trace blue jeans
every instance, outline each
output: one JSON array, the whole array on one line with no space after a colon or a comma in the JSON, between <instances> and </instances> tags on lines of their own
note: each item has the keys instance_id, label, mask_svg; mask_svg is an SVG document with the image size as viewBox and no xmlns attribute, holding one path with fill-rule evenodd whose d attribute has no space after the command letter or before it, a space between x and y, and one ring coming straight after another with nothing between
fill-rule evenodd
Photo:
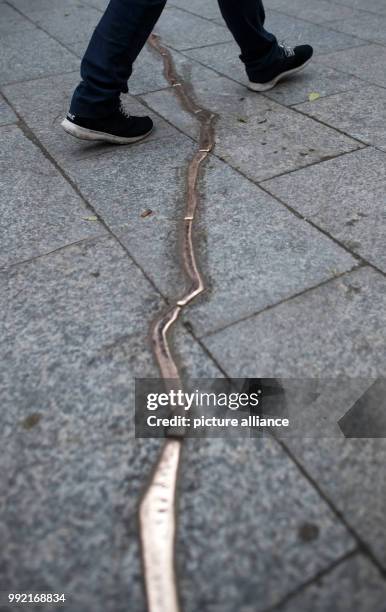
<instances>
[{"instance_id":1,"label":"blue jeans","mask_svg":"<svg viewBox=\"0 0 386 612\"><path fill-rule=\"evenodd\" d=\"M111 0L93 34L81 64L81 81L74 93L69 112L83 117L96 118L106 116L118 108L120 94L128 91L127 83L132 71L132 65L146 42L165 6L167 0ZM218 0L222 15L241 50L240 59L244 62L248 75L258 77L259 72L263 73L265 68L275 61L279 53L276 38L264 29L265 14L262 0Z\"/></svg>"}]
</instances>

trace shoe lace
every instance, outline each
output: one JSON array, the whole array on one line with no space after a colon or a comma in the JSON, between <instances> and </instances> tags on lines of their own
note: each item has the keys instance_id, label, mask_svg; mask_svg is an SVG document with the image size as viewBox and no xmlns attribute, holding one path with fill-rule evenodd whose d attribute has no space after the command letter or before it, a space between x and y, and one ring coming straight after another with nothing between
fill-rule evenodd
<instances>
[{"instance_id":1,"label":"shoe lace","mask_svg":"<svg viewBox=\"0 0 386 612\"><path fill-rule=\"evenodd\" d=\"M126 110L121 101L120 105L119 110L122 115L127 118L130 118L130 113Z\"/></svg>"},{"instance_id":2,"label":"shoe lace","mask_svg":"<svg viewBox=\"0 0 386 612\"><path fill-rule=\"evenodd\" d=\"M293 48L285 43L284 41L281 41L278 43L280 48L283 50L286 57L293 57L295 54L295 52Z\"/></svg>"}]
</instances>

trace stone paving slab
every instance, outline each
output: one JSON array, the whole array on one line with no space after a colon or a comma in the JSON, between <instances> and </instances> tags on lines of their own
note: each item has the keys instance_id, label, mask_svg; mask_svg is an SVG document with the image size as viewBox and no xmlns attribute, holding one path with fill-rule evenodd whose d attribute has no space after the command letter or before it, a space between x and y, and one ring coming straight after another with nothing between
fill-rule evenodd
<instances>
[{"instance_id":1,"label":"stone paving slab","mask_svg":"<svg viewBox=\"0 0 386 612\"><path fill-rule=\"evenodd\" d=\"M68 110L73 91L80 79L79 71L68 74L37 80L33 82L15 84L4 88L5 93L29 127L36 135L47 150L64 169L76 160L118 150L116 146L102 143L94 143L78 140L65 133L60 125ZM176 130L161 119L150 112L138 100L126 94L122 99L124 107L132 114L151 115L156 123L156 130L146 141L150 142L175 134ZM133 145L125 149L128 155Z\"/></svg>"},{"instance_id":2,"label":"stone paving slab","mask_svg":"<svg viewBox=\"0 0 386 612\"><path fill-rule=\"evenodd\" d=\"M0 156L0 202L2 234L0 252L0 265L4 266L33 257L38 256L66 245L93 236L106 232L98 221L91 222L86 219L94 214L84 203L67 182L32 142L25 137L17 126L8 126L0 129L0 135L3 146Z\"/></svg>"},{"instance_id":3,"label":"stone paving slab","mask_svg":"<svg viewBox=\"0 0 386 612\"><path fill-rule=\"evenodd\" d=\"M17 122L17 117L16 115L11 108L6 102L3 96L2 97L0 93L0 125L6 125L12 123Z\"/></svg>"},{"instance_id":4,"label":"stone paving slab","mask_svg":"<svg viewBox=\"0 0 386 612\"><path fill-rule=\"evenodd\" d=\"M199 610L231 612L238 610L259 612L278 602L284 595L309 579L336 559L353 548L353 543L329 509L275 442L269 440L247 441L212 440L188 440L183 456L184 479L181 483L180 511L181 523L177 544L177 561L181 584L184 610L191 612ZM306 542L300 537L304 524L314 525L316 538Z\"/></svg>"},{"instance_id":5,"label":"stone paving slab","mask_svg":"<svg viewBox=\"0 0 386 612\"><path fill-rule=\"evenodd\" d=\"M386 150L386 89L374 86L367 86L362 83L362 87L350 93L343 93L332 96L324 100L318 100L312 104L308 103L297 106L299 110L329 125L365 142Z\"/></svg>"},{"instance_id":6,"label":"stone paving slab","mask_svg":"<svg viewBox=\"0 0 386 612\"><path fill-rule=\"evenodd\" d=\"M36 28L32 28L21 31L11 32L7 34L2 34L0 41L0 54L3 59L1 64L0 75L0 85L25 80L30 80L47 75L68 72L76 69L79 63L78 58L44 32Z\"/></svg>"},{"instance_id":7,"label":"stone paving slab","mask_svg":"<svg viewBox=\"0 0 386 612\"><path fill-rule=\"evenodd\" d=\"M181 274L178 254L179 238L179 227L185 202L185 175L188 161L193 154L194 146L191 141L179 133L168 139L152 143L146 142L129 150L121 149L69 165L69 174L85 197L93 202L93 206L140 264L162 292L172 298L185 286ZM148 210L152 211L151 215L142 217Z\"/></svg>"},{"instance_id":8,"label":"stone paving slab","mask_svg":"<svg viewBox=\"0 0 386 612\"><path fill-rule=\"evenodd\" d=\"M31 16L34 22L59 41L71 46L73 43L89 39L101 17L101 13L96 9L87 5L78 3L74 5L64 3L59 7L38 11L34 11Z\"/></svg>"},{"instance_id":9,"label":"stone paving slab","mask_svg":"<svg viewBox=\"0 0 386 612\"><path fill-rule=\"evenodd\" d=\"M348 49L343 51L330 53L318 57L317 61L328 66L358 77L366 81L379 86L386 87L386 74L384 68L386 61L386 48L378 45L366 45L356 48Z\"/></svg>"},{"instance_id":10,"label":"stone paving slab","mask_svg":"<svg viewBox=\"0 0 386 612\"><path fill-rule=\"evenodd\" d=\"M356 37L341 33L329 28L327 24L316 24L309 22L274 11L267 11L267 17L265 25L266 29L274 34L279 40L283 40L292 46L300 44L311 44L314 48L314 53L318 56L335 50L339 50L363 45L364 41ZM215 20L217 24L224 23L220 20Z\"/></svg>"},{"instance_id":11,"label":"stone paving slab","mask_svg":"<svg viewBox=\"0 0 386 612\"><path fill-rule=\"evenodd\" d=\"M334 610L334 612L384 612L384 603L386 599L386 584L379 572L364 556L357 555L341 564L293 597L286 604L276 607L274 612L298 612L302 610L311 610L315 612L326 612L326 610Z\"/></svg>"},{"instance_id":12,"label":"stone paving slab","mask_svg":"<svg viewBox=\"0 0 386 612\"><path fill-rule=\"evenodd\" d=\"M2 272L0 297L4 329L4 341L1 346L3 367L0 382L2 402L1 423L2 449L6 448L2 473L4 497L3 516L9 527L4 541L2 575L7 587L17 591L24 588L66 592L75 600L68 609L123 611L134 596L132 610L144 610L141 586L135 512L140 493L159 450L158 442L133 440L133 384L135 375L154 377L158 375L147 341L148 325L164 305L154 289L114 239L106 237L82 242ZM176 349L182 364L182 372L194 377L222 375L199 346L187 333L178 328ZM129 556L131 561L129 571L121 558Z\"/></svg>"},{"instance_id":13,"label":"stone paving slab","mask_svg":"<svg viewBox=\"0 0 386 612\"><path fill-rule=\"evenodd\" d=\"M203 196L196 235L199 241L199 259L208 284L207 295L190 308L187 315L198 333L202 334L264 308L282 299L328 279L339 271L344 271L356 266L356 260L306 223L299 220L275 200L219 160L212 158L207 167L201 189ZM132 148L128 156L123 150L75 163L69 169L70 175L84 195L88 199L162 292L172 299L181 293L185 283L180 271L179 254L179 230L185 195L185 175L187 164L195 149L193 144L181 135L169 141L165 140ZM147 180L156 166L158 175L151 181ZM126 176L137 176L137 182L129 184ZM144 218L140 216L150 208L152 215ZM241 248L236 247L234 240L236 234Z\"/></svg>"},{"instance_id":14,"label":"stone paving slab","mask_svg":"<svg viewBox=\"0 0 386 612\"><path fill-rule=\"evenodd\" d=\"M352 90L364 85L363 82L356 78L347 74L313 62L309 65L305 71L298 74L281 82L271 91L265 92L265 96L287 106L307 101L309 94L316 92L322 97L339 92ZM233 41L208 48L196 49L185 52L187 56L242 84L247 84L247 79L244 67L239 58L239 53L237 45Z\"/></svg>"},{"instance_id":15,"label":"stone paving slab","mask_svg":"<svg viewBox=\"0 0 386 612\"><path fill-rule=\"evenodd\" d=\"M366 11L373 12L378 14L382 14L386 13L386 8L385 3L381 0L366 0ZM363 9L364 7L362 0L338 0L339 4L343 4L351 7L359 9Z\"/></svg>"},{"instance_id":16,"label":"stone paving slab","mask_svg":"<svg viewBox=\"0 0 386 612\"><path fill-rule=\"evenodd\" d=\"M208 19L215 19L220 20L222 19L217 0L171 0L170 5L194 13L199 16Z\"/></svg>"},{"instance_id":17,"label":"stone paving slab","mask_svg":"<svg viewBox=\"0 0 386 612\"><path fill-rule=\"evenodd\" d=\"M296 217L254 185L220 162L214 161L209 164L202 185L204 200L197 236L201 238L200 260L202 269L208 281L208 291L201 300L196 302L186 313L186 317L200 336L272 305L283 299L326 280L337 272L350 269L356 265L355 260L332 242Z\"/></svg>"},{"instance_id":18,"label":"stone paving slab","mask_svg":"<svg viewBox=\"0 0 386 612\"><path fill-rule=\"evenodd\" d=\"M218 115L216 126L216 154L235 168L241 171L249 178L258 182L314 163L360 147L359 143L292 110L284 107L264 97L248 91L241 85L221 77L214 77L210 80L196 79L192 72L192 84L196 98L200 104ZM171 89L145 95L143 98L150 107L190 136L197 137L197 122L192 116L181 108L176 96Z\"/></svg>"},{"instance_id":19,"label":"stone paving slab","mask_svg":"<svg viewBox=\"0 0 386 612\"><path fill-rule=\"evenodd\" d=\"M89 4L89 2L83 2L83 0L12 0L8 0L15 8L28 17L33 18L34 14L41 12L60 9L64 5L71 10L77 7L85 4Z\"/></svg>"},{"instance_id":20,"label":"stone paving slab","mask_svg":"<svg viewBox=\"0 0 386 612\"><path fill-rule=\"evenodd\" d=\"M325 0L292 0L290 3L285 0L266 0L265 5L267 9L272 9L294 17L298 17L304 20L312 22L317 24L334 20L338 20L349 19L354 16L361 16L366 14L362 11L359 11L345 5ZM362 2L361 8L365 8Z\"/></svg>"},{"instance_id":21,"label":"stone paving slab","mask_svg":"<svg viewBox=\"0 0 386 612\"><path fill-rule=\"evenodd\" d=\"M229 375L235 377L326 377L330 376L373 377L385 376L386 350L385 318L386 298L386 282L384 276L370 268L365 267L323 285L304 294L210 336L204 339L205 344ZM249 339L241 343L240 338Z\"/></svg>"},{"instance_id":22,"label":"stone paving slab","mask_svg":"<svg viewBox=\"0 0 386 612\"><path fill-rule=\"evenodd\" d=\"M382 439L353 439L349 440L329 439L312 440L303 438L286 442L294 455L310 476L317 482L319 487L334 505L344 516L347 521L375 555L380 563L386 568L386 538L384 526L384 518L386 510L386 476L384 468L386 457L386 441Z\"/></svg>"},{"instance_id":23,"label":"stone paving slab","mask_svg":"<svg viewBox=\"0 0 386 612\"><path fill-rule=\"evenodd\" d=\"M109 0L85 0L85 3L89 5L99 9L99 10L104 11L108 4Z\"/></svg>"},{"instance_id":24,"label":"stone paving slab","mask_svg":"<svg viewBox=\"0 0 386 612\"><path fill-rule=\"evenodd\" d=\"M1 35L12 32L17 31L22 31L28 29L35 27L31 23L10 6L0 1L0 31Z\"/></svg>"},{"instance_id":25,"label":"stone paving slab","mask_svg":"<svg viewBox=\"0 0 386 612\"><path fill-rule=\"evenodd\" d=\"M80 443L75 435L59 448L51 447L48 462L38 458L31 462L27 453L21 459L7 448L6 471L1 471L2 490L6 492L2 501L2 517L4 528L2 532L2 580L7 589L19 592L65 592L67 602L60 607L67 612L91 611L104 612L146 612L142 582L141 565L137 542L137 519L135 513L139 497L159 452L159 443L153 440L141 441L137 440L115 439L110 444L85 442ZM126 567L125 560L130 555L130 566ZM5 612L12 612L13 607L1 609Z\"/></svg>"},{"instance_id":26,"label":"stone paving slab","mask_svg":"<svg viewBox=\"0 0 386 612\"><path fill-rule=\"evenodd\" d=\"M386 16L365 13L345 20L332 22L329 26L336 30L359 37L370 42L385 44L386 42Z\"/></svg>"},{"instance_id":27,"label":"stone paving slab","mask_svg":"<svg viewBox=\"0 0 386 612\"><path fill-rule=\"evenodd\" d=\"M166 8L162 14L155 28L155 32L164 38L170 46L178 50L182 50L231 40L232 36L227 28L214 22L212 22L177 8Z\"/></svg>"},{"instance_id":28,"label":"stone paving slab","mask_svg":"<svg viewBox=\"0 0 386 612\"><path fill-rule=\"evenodd\" d=\"M351 250L361 256L374 265L386 272L386 257L384 245L386 226L386 216L384 202L384 196L386 185L386 155L382 152L370 148L313 166L305 171L298 171L263 184L269 191L344 244Z\"/></svg>"},{"instance_id":29,"label":"stone paving slab","mask_svg":"<svg viewBox=\"0 0 386 612\"><path fill-rule=\"evenodd\" d=\"M266 29L273 32L279 39L283 39L292 46L306 43L312 45L316 55L330 52L333 50L343 49L363 45L363 41L359 38L338 32L335 32L326 25L318 25L306 22L300 19L272 11L267 15Z\"/></svg>"},{"instance_id":30,"label":"stone paving slab","mask_svg":"<svg viewBox=\"0 0 386 612\"><path fill-rule=\"evenodd\" d=\"M2 373L3 434L9 435L17 429L23 432L21 420L33 413L41 414L42 421L53 419L66 420L70 430L83 421L83 428L76 435L87 438L93 435L93 427L107 438L121 432L133 435L133 408L131 403L134 376L156 377L158 373L147 340L149 324L165 306L159 295L112 237L103 237L88 240L12 268L1 273L2 290L1 294L4 331L2 354L5 364ZM202 377L206 371L210 377L220 374L196 343L184 333L179 338L177 345L178 354L182 354L182 366L190 368L191 376ZM47 439L37 439L42 458L51 445L53 434L65 437L67 432L60 430L47 435Z\"/></svg>"}]
</instances>

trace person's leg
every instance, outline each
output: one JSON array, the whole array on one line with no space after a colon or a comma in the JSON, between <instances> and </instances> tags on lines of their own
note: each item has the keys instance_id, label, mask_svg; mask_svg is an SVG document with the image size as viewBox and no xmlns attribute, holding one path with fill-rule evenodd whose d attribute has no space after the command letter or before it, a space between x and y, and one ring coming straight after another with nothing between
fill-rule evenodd
<instances>
[{"instance_id":1,"label":"person's leg","mask_svg":"<svg viewBox=\"0 0 386 612\"><path fill-rule=\"evenodd\" d=\"M266 31L264 27L265 17L265 12L263 4L261 0L218 0L220 9L223 17L237 44L239 45L241 52L240 58L244 63L248 69L259 68L263 69L266 65L270 65L280 54L280 49L276 37L272 34Z\"/></svg>"},{"instance_id":2,"label":"person's leg","mask_svg":"<svg viewBox=\"0 0 386 612\"><path fill-rule=\"evenodd\" d=\"M265 91L274 87L279 80L302 69L310 61L313 51L309 45L300 45L293 49L287 45L279 44L275 36L267 31L264 27L265 19L265 13L262 0L218 0L221 12L226 23L233 35L241 50L240 59L244 62L249 81L249 87L255 91Z\"/></svg>"},{"instance_id":3,"label":"person's leg","mask_svg":"<svg viewBox=\"0 0 386 612\"><path fill-rule=\"evenodd\" d=\"M132 65L145 43L166 4L166 0L110 0L108 7L95 30L82 61L81 66L81 74L82 80L76 89L73 96L70 109L71 115L87 118L101 118L107 116L116 111L119 105L119 94L128 92L127 83L132 71Z\"/></svg>"}]
</instances>

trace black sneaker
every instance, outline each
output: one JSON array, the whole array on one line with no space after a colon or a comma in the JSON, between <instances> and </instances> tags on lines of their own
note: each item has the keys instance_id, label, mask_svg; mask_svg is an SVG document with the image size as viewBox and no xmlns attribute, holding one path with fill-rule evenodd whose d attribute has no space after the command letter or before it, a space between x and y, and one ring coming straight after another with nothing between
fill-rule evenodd
<instances>
[{"instance_id":1,"label":"black sneaker","mask_svg":"<svg viewBox=\"0 0 386 612\"><path fill-rule=\"evenodd\" d=\"M281 80L287 76L294 74L302 70L311 60L313 53L313 48L309 45L301 45L294 48L290 47L283 43L278 43L282 54L271 66L263 71L258 77L254 78L252 74L248 74L249 79L248 88L254 91L263 92L271 89Z\"/></svg>"},{"instance_id":2,"label":"black sneaker","mask_svg":"<svg viewBox=\"0 0 386 612\"><path fill-rule=\"evenodd\" d=\"M121 106L112 114L107 117L99 119L92 119L84 118L68 113L66 118L62 121L61 125L65 131L79 139L93 141L103 141L116 144L127 144L136 142L142 140L150 134L153 128L153 123L150 117L138 117L130 116Z\"/></svg>"}]
</instances>

